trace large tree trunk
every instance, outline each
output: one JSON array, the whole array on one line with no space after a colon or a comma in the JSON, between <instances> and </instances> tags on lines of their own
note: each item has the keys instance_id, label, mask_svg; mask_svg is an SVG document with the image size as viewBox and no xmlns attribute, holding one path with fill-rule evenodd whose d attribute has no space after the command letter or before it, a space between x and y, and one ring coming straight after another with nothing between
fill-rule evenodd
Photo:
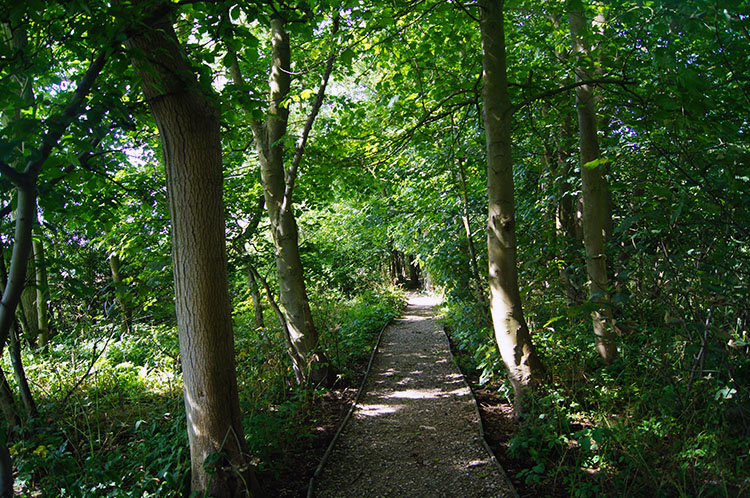
<instances>
[{"instance_id":1,"label":"large tree trunk","mask_svg":"<svg viewBox=\"0 0 750 498\"><path fill-rule=\"evenodd\" d=\"M134 56L133 63L143 81L143 90L160 134L164 155L172 230L176 311L182 364L187 425L191 454L191 488L193 493L215 497L259 496L260 491L254 472L247 460L247 451L241 422L236 375L232 324L227 276L224 219L222 199L223 182L221 148L218 111L206 97L182 52L170 21L163 16L129 39L128 46L146 57Z\"/></svg>"},{"instance_id":2,"label":"large tree trunk","mask_svg":"<svg viewBox=\"0 0 750 498\"><path fill-rule=\"evenodd\" d=\"M305 284L303 270L299 252L297 226L293 211L287 175L296 173L286 171L284 165L284 140L287 130L289 112L285 101L290 89L290 51L289 40L281 19L275 17L271 22L272 50L272 64L270 80L270 97L269 116L264 127L254 127L254 136L260 161L266 208L269 216L274 244L279 286L279 298L288 326L291 342L298 358L302 360L301 371L295 372L299 380L311 380L315 383L329 383L333 380L326 360L318 350L318 335L314 326Z\"/></svg>"},{"instance_id":3,"label":"large tree trunk","mask_svg":"<svg viewBox=\"0 0 750 498\"><path fill-rule=\"evenodd\" d=\"M523 313L517 278L513 175L511 152L511 130L512 108L507 86L503 8L503 0L484 0L480 2L481 12L480 22L483 54L483 88L482 92L487 150L488 193L489 201L488 226L488 245L490 304L496 340L515 393L514 408L517 414L523 411L523 395L531 383L539 381L543 373L543 367L536 353Z\"/></svg>"},{"instance_id":4,"label":"large tree trunk","mask_svg":"<svg viewBox=\"0 0 750 498\"><path fill-rule=\"evenodd\" d=\"M592 313L593 328L596 338L596 348L603 361L609 365L617 356L617 348L613 335L613 320L609 297L607 267L605 252L605 236L611 225L611 201L604 173L604 165L593 163L600 157L594 93L592 85L581 85L576 88L576 104L578 116L580 137L580 154L583 206L583 227L590 300L599 308ZM573 51L579 58L576 70L576 81L583 81L589 78L589 73L583 65L581 55L588 55L588 49L582 34L585 29L586 18L580 1L570 1L568 17L573 40Z\"/></svg>"}]
</instances>

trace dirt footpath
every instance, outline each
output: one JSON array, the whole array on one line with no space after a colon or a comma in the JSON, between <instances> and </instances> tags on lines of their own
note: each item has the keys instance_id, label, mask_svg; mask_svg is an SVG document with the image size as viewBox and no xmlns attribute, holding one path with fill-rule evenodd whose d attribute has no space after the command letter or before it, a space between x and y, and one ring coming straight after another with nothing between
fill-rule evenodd
<instances>
[{"instance_id":1,"label":"dirt footpath","mask_svg":"<svg viewBox=\"0 0 750 498\"><path fill-rule=\"evenodd\" d=\"M515 494L501 470L482 443L475 401L450 355L448 340L432 313L436 302L432 297L415 296L410 299L406 313L385 330L363 393L322 471L313 491L316 497L511 497Z\"/></svg>"}]
</instances>

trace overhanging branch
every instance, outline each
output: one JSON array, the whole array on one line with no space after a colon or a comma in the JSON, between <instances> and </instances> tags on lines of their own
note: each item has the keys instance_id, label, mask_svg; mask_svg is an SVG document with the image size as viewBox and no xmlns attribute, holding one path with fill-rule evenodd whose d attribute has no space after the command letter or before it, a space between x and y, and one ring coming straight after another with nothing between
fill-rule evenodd
<instances>
[{"instance_id":1,"label":"overhanging branch","mask_svg":"<svg viewBox=\"0 0 750 498\"><path fill-rule=\"evenodd\" d=\"M548 98L581 86L590 85L597 85L614 84L623 86L635 84L636 82L632 80L611 78L598 78L596 79L588 79L572 83L535 95L512 107L511 110L514 113L532 103L536 101Z\"/></svg>"},{"instance_id":2,"label":"overhanging branch","mask_svg":"<svg viewBox=\"0 0 750 498\"><path fill-rule=\"evenodd\" d=\"M326 67L317 92L315 100L308 116L301 135L298 140L292 162L288 170L285 175L285 186L284 199L282 205L282 209L291 205L291 199L299 165L301 161L308 138L323 102L328 82L330 78L335 60L337 55L334 49L330 55L326 63ZM337 14L334 20L331 34L335 35L339 29L340 18Z\"/></svg>"}]
</instances>

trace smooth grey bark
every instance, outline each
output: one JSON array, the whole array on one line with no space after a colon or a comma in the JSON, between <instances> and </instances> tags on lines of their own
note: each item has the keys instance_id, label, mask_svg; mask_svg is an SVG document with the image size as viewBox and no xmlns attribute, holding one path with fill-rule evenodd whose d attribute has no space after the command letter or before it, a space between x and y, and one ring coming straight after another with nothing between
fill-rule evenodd
<instances>
[{"instance_id":1,"label":"smooth grey bark","mask_svg":"<svg viewBox=\"0 0 750 498\"><path fill-rule=\"evenodd\" d=\"M488 215L488 245L490 306L496 340L514 390L514 409L517 414L524 410L524 396L532 383L539 382L543 374L543 368L531 340L531 336L523 314L517 276L513 170L511 151L511 123L513 110L508 91L506 68L503 0L482 0L480 22L483 63L483 85L482 94L487 151L487 163L489 210Z\"/></svg>"},{"instance_id":2,"label":"smooth grey bark","mask_svg":"<svg viewBox=\"0 0 750 498\"><path fill-rule=\"evenodd\" d=\"M302 382L299 372L303 370L304 359L300 357L291 340L291 335L289 331L289 324L285 314L277 303L266 279L262 277L252 265L248 265L248 270L262 285L268 301L271 307L278 319L287 348L288 355L292 361L294 371L298 382Z\"/></svg>"},{"instance_id":3,"label":"smooth grey bark","mask_svg":"<svg viewBox=\"0 0 750 498\"><path fill-rule=\"evenodd\" d=\"M134 66L142 79L143 91L159 131L164 155L172 233L172 255L174 274L176 310L182 365L187 426L191 455L191 489L193 493L215 497L260 496L260 487L248 458L241 421L235 365L233 332L227 276L223 202L223 182L219 112L206 96L208 90L200 87L194 72L185 58L171 23L165 15L142 27L142 31L128 38Z\"/></svg>"},{"instance_id":4,"label":"smooth grey bark","mask_svg":"<svg viewBox=\"0 0 750 498\"><path fill-rule=\"evenodd\" d=\"M613 332L614 324L611 307L605 250L605 237L611 226L611 202L603 165L591 165L593 161L600 159L599 143L596 116L596 103L593 86L589 85L581 85L576 88L576 107L578 116L580 139L580 164L582 183L582 220L586 262L589 284L589 300L597 305L597 309L592 312L592 322L596 340L596 348L603 361L608 365L617 357L617 349ZM576 81L584 81L589 79L589 72L584 64L584 56L590 55L584 35L586 28L586 19L581 0L569 1L568 17L573 43L573 53L577 58Z\"/></svg>"},{"instance_id":5,"label":"smooth grey bark","mask_svg":"<svg viewBox=\"0 0 750 498\"><path fill-rule=\"evenodd\" d=\"M297 376L302 381L316 368L312 364L321 362L314 356L318 343L318 335L314 326L305 284L298 243L298 230L292 206L286 203L286 172L284 166L284 140L287 130L289 112L287 106L282 103L289 93L291 79L290 74L291 55L288 36L280 19L271 20L272 52L272 64L270 80L270 95L269 116L263 128L266 136L255 136L260 161L266 208L269 216L274 245L279 286L279 298L287 323L291 342L302 364ZM325 373L320 371L319 376L324 377Z\"/></svg>"}]
</instances>

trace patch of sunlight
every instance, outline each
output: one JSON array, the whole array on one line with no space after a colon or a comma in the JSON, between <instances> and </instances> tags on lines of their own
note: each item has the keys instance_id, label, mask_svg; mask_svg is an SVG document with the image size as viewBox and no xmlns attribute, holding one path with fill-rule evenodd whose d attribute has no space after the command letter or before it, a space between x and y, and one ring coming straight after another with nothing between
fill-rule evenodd
<instances>
[{"instance_id":1,"label":"patch of sunlight","mask_svg":"<svg viewBox=\"0 0 750 498\"><path fill-rule=\"evenodd\" d=\"M402 391L397 391L384 397L388 398L407 399L435 399L443 396L444 392L439 389L409 389Z\"/></svg>"},{"instance_id":2,"label":"patch of sunlight","mask_svg":"<svg viewBox=\"0 0 750 498\"><path fill-rule=\"evenodd\" d=\"M463 387L444 393L448 396L463 396L470 395L471 392L469 388L465 387Z\"/></svg>"},{"instance_id":3,"label":"patch of sunlight","mask_svg":"<svg viewBox=\"0 0 750 498\"><path fill-rule=\"evenodd\" d=\"M440 303L440 300L433 296L413 296L409 298L409 303L417 306L431 307L436 305Z\"/></svg>"},{"instance_id":4,"label":"patch of sunlight","mask_svg":"<svg viewBox=\"0 0 750 498\"><path fill-rule=\"evenodd\" d=\"M355 413L355 416L366 416L370 417L383 415L387 414L394 413L403 408L403 405L396 405L374 404L363 404L359 405Z\"/></svg>"},{"instance_id":5,"label":"patch of sunlight","mask_svg":"<svg viewBox=\"0 0 750 498\"><path fill-rule=\"evenodd\" d=\"M390 394L383 395L384 398L394 399L433 399L450 397L455 396L465 396L471 393L467 387L462 387L450 391L446 391L439 389L409 389L401 391L396 391Z\"/></svg>"}]
</instances>

